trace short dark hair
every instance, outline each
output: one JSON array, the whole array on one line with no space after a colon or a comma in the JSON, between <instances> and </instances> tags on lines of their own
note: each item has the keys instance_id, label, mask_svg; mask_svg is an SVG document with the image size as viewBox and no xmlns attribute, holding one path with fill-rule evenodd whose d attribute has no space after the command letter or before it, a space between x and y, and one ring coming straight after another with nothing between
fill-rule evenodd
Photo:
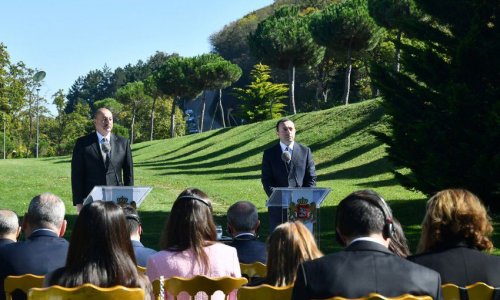
<instances>
[{"instance_id":1,"label":"short dark hair","mask_svg":"<svg viewBox=\"0 0 500 300\"><path fill-rule=\"evenodd\" d=\"M26 215L26 219L31 225L34 229L41 228L45 228L54 226L58 228L62 226L64 220L65 214L65 206L63 201L57 196L53 194L49 193L44 193L34 197L30 202Z\"/></svg>"},{"instance_id":2,"label":"short dark hair","mask_svg":"<svg viewBox=\"0 0 500 300\"><path fill-rule=\"evenodd\" d=\"M137 211L132 205L128 204L123 204L121 206L125 215L125 216L127 223L127 227L129 234L132 234L136 232L141 224L141 221L139 215Z\"/></svg>"},{"instance_id":3,"label":"short dark hair","mask_svg":"<svg viewBox=\"0 0 500 300\"><path fill-rule=\"evenodd\" d=\"M289 121L293 123L293 121L288 118L283 118L279 120L276 124L276 131L279 131L279 128L280 124L285 122Z\"/></svg>"},{"instance_id":4,"label":"short dark hair","mask_svg":"<svg viewBox=\"0 0 500 300\"><path fill-rule=\"evenodd\" d=\"M383 209L366 198L369 197L373 197L378 194L370 190L355 191L349 195L340 202L337 208L337 216L336 223L339 230L342 235L350 239L358 237L367 236L374 233L382 233L387 218L392 218L392 214L388 216L385 216L382 210Z\"/></svg>"},{"instance_id":5,"label":"short dark hair","mask_svg":"<svg viewBox=\"0 0 500 300\"><path fill-rule=\"evenodd\" d=\"M0 211L0 236L16 233L18 231L19 225L19 221L18 217L14 211L3 209L1 210Z\"/></svg>"},{"instance_id":6,"label":"short dark hair","mask_svg":"<svg viewBox=\"0 0 500 300\"><path fill-rule=\"evenodd\" d=\"M254 204L248 201L238 201L229 207L227 214L227 222L238 232L249 232L255 229L258 223L258 213L257 209Z\"/></svg>"}]
</instances>

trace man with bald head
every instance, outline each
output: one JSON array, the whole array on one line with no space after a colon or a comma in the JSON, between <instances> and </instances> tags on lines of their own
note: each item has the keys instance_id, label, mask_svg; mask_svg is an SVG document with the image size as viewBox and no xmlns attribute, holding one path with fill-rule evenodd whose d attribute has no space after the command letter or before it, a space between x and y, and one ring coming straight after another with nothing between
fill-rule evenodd
<instances>
[{"instance_id":1,"label":"man with bald head","mask_svg":"<svg viewBox=\"0 0 500 300\"><path fill-rule=\"evenodd\" d=\"M10 244L16 242L20 232L21 228L19 225L19 221L18 217L14 211L3 209L0 212L0 248L4 245Z\"/></svg>"},{"instance_id":2,"label":"man with bald head","mask_svg":"<svg viewBox=\"0 0 500 300\"><path fill-rule=\"evenodd\" d=\"M129 186L133 186L134 182L133 177L133 164L129 140L111 133L113 126L113 116L110 110L105 108L101 108L96 111L94 121L95 131L85 136L79 138L76 142L73 152L71 168L71 175L73 198L73 203L79 211L85 198L95 186L117 186L122 185Z\"/></svg>"}]
</instances>

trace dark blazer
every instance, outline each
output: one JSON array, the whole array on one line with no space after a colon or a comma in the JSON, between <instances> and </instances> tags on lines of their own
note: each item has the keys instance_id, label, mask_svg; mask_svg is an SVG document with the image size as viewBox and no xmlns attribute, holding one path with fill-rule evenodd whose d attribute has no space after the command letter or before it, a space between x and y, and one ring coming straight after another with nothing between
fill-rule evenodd
<instances>
[{"instance_id":1,"label":"dark blazer","mask_svg":"<svg viewBox=\"0 0 500 300\"><path fill-rule=\"evenodd\" d=\"M3 288L3 283L5 278L10 275L18 275L30 273L37 275L44 275L52 271L65 265L69 243L65 239L58 237L56 233L48 230L40 230L32 233L27 240L7 245L0 248L0 280L2 289L0 291L0 299L4 299L5 296Z\"/></svg>"},{"instance_id":2,"label":"dark blazer","mask_svg":"<svg viewBox=\"0 0 500 300\"><path fill-rule=\"evenodd\" d=\"M256 237L248 235L244 235L236 238L232 241L225 244L236 248L238 257L240 263L250 264L258 261L266 264L267 260L267 251L265 243L256 239Z\"/></svg>"},{"instance_id":3,"label":"dark blazer","mask_svg":"<svg viewBox=\"0 0 500 300\"><path fill-rule=\"evenodd\" d=\"M290 164L289 172L287 172L287 167L285 162L281 160L282 152L281 147L279 143L270 148L266 149L263 154L261 178L262 184L267 195L270 196L272 192L272 187L312 187L316 185L316 172L312 154L310 148L307 147L295 142L294 145L292 158Z\"/></svg>"},{"instance_id":4,"label":"dark blazer","mask_svg":"<svg viewBox=\"0 0 500 300\"><path fill-rule=\"evenodd\" d=\"M4 246L5 245L11 244L12 243L16 243L12 240L8 239L0 238L0 247Z\"/></svg>"},{"instance_id":5,"label":"dark blazer","mask_svg":"<svg viewBox=\"0 0 500 300\"><path fill-rule=\"evenodd\" d=\"M490 255L469 247L464 243L456 243L453 245L449 245L441 248L435 251L425 253L408 257L408 259L416 263L427 267L440 273L443 284L446 283L452 283L463 287L478 282L483 282L495 287L500 287L500 257L494 255Z\"/></svg>"},{"instance_id":6,"label":"dark blazer","mask_svg":"<svg viewBox=\"0 0 500 300\"><path fill-rule=\"evenodd\" d=\"M98 139L97 134L94 132L90 134L77 139L73 152L71 168L71 176L73 200L73 205L81 204L86 196L90 193L94 186L104 185L108 185L112 186L117 185L133 186L134 182L133 177L133 163L129 140L122 137L111 134L110 140L111 150L111 161L108 168L106 169Z\"/></svg>"},{"instance_id":7,"label":"dark blazer","mask_svg":"<svg viewBox=\"0 0 500 300\"><path fill-rule=\"evenodd\" d=\"M382 245L369 241L357 241L350 245L343 251L328 255L321 258L305 262L299 266L296 280L293 291L292 299L300 300L309 299L319 299L337 296L349 298L358 298L376 292L388 297L393 297L408 293L415 295L429 295L436 299L441 299L441 281L438 273L430 269L415 264L395 255Z\"/></svg>"},{"instance_id":8,"label":"dark blazer","mask_svg":"<svg viewBox=\"0 0 500 300\"><path fill-rule=\"evenodd\" d=\"M132 240L131 240L136 259L136 263L140 266L142 267L146 267L148 256L152 254L157 253L157 251L153 249L145 247L140 241Z\"/></svg>"}]
</instances>

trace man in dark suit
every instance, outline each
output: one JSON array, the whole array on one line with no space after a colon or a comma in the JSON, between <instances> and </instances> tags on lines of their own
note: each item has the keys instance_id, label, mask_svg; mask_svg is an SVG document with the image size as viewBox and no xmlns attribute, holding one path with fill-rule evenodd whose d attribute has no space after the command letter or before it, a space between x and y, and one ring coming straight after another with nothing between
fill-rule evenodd
<instances>
[{"instance_id":1,"label":"man in dark suit","mask_svg":"<svg viewBox=\"0 0 500 300\"><path fill-rule=\"evenodd\" d=\"M256 262L261 262L266 264L267 258L267 252L265 243L257 239L257 235L260 225L257 209L254 204L248 201L239 201L230 206L227 212L227 228L228 232L234 240L226 244L236 248L238 257L240 263L250 264Z\"/></svg>"},{"instance_id":2,"label":"man in dark suit","mask_svg":"<svg viewBox=\"0 0 500 300\"><path fill-rule=\"evenodd\" d=\"M261 179L263 187L268 197L270 196L274 187L312 187L316 185L316 172L312 154L310 148L294 142L296 130L293 122L287 118L283 118L276 123L276 132L279 139L279 143L264 151L262 163L262 168ZM279 207L268 207L270 232L272 232L276 226L287 220L286 215L286 210Z\"/></svg>"},{"instance_id":3,"label":"man in dark suit","mask_svg":"<svg viewBox=\"0 0 500 300\"><path fill-rule=\"evenodd\" d=\"M415 295L428 295L436 299L442 299L441 290L441 280L438 273L430 269L415 264L397 256L387 249L394 230L392 226L392 214L388 206L380 196L372 191L367 190L352 193L340 202L337 208L336 227L338 240L342 245L347 246L344 251L327 255L321 258L305 262L299 266L292 296L294 300L315 299L320 299L338 296L349 298L359 298L374 292L381 294L387 297L395 297L407 293Z\"/></svg>"},{"instance_id":4,"label":"man in dark suit","mask_svg":"<svg viewBox=\"0 0 500 300\"><path fill-rule=\"evenodd\" d=\"M94 123L96 131L88 135L79 138L76 142L73 152L71 168L71 175L73 199L73 203L79 211L85 198L95 186L103 185L116 186L120 185L133 186L133 164L129 140L119 136L117 136L111 133L113 126L113 117L111 112L105 108L99 108L95 115Z\"/></svg>"},{"instance_id":5,"label":"man in dark suit","mask_svg":"<svg viewBox=\"0 0 500 300\"><path fill-rule=\"evenodd\" d=\"M30 273L37 275L44 275L52 271L65 265L69 243L63 237L66 228L65 209L63 201L58 197L52 194L44 193L33 198L30 202L28 210L23 219L22 229L27 240L7 245L0 248L0 280L2 288L0 292L0 299L4 299L3 283L5 278L10 275L18 275Z\"/></svg>"},{"instance_id":6,"label":"man in dark suit","mask_svg":"<svg viewBox=\"0 0 500 300\"><path fill-rule=\"evenodd\" d=\"M127 222L127 226L130 236L136 259L136 263L140 266L145 268L147 264L147 260L150 255L156 253L157 251L153 249L145 247L140 241L140 237L143 232L141 221L136 209L132 206L128 204L122 206Z\"/></svg>"},{"instance_id":7,"label":"man in dark suit","mask_svg":"<svg viewBox=\"0 0 500 300\"><path fill-rule=\"evenodd\" d=\"M0 247L8 244L15 243L20 233L21 228L19 225L19 221L18 217L14 211L8 210L0 210Z\"/></svg>"}]
</instances>

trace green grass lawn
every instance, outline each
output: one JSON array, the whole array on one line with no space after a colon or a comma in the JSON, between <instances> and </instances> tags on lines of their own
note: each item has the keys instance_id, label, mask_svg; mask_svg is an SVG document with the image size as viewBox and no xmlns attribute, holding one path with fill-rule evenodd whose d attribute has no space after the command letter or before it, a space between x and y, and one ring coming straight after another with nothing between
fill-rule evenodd
<instances>
[{"instance_id":1,"label":"green grass lawn","mask_svg":"<svg viewBox=\"0 0 500 300\"><path fill-rule=\"evenodd\" d=\"M258 207L262 224L260 235L264 241L268 234L267 223L266 196L260 182L260 167L263 150L277 142L275 127L276 120L217 130L173 139L148 142L133 145L135 185L152 186L153 190L139 209L145 231L143 241L147 246L158 248L159 236L166 217L176 196L187 187L197 187L204 191L213 199L216 222L225 227L225 212L232 203L242 199L252 201ZM386 199L404 228L410 243L410 248L414 250L419 237L420 223L424 213L426 197L421 193L409 191L399 185L392 174L393 167L385 156L385 147L372 136L371 130L384 130L385 125L382 121L383 114L379 101L373 100L357 104L293 116L297 131L296 141L311 147L316 165L319 187L328 187L332 189L321 208L321 234L319 238L321 248L326 254L339 248L333 237L333 228L336 204L344 197L355 190L368 188L376 190ZM0 207L12 209L22 216L32 196L49 191L62 197L67 205L67 211L70 230L75 217L75 209L71 206L70 157L57 157L53 158L0 160ZM496 233L493 240L497 243L500 239Z\"/></svg>"}]
</instances>

